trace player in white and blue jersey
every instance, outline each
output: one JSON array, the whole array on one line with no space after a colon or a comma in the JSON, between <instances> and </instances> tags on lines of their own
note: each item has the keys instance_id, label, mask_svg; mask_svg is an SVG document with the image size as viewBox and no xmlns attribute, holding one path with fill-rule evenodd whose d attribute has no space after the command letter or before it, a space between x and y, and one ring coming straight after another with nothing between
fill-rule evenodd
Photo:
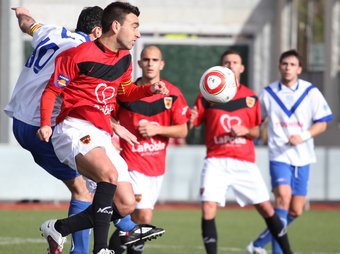
<instances>
[{"instance_id":1,"label":"player in white and blue jersey","mask_svg":"<svg viewBox=\"0 0 340 254\"><path fill-rule=\"evenodd\" d=\"M279 70L281 75L281 79L272 83L263 89L260 95L260 101L263 115L268 121L268 145L270 164L271 185L275 198L275 208L276 212L287 226L295 219L303 213L304 206L306 199L310 170L310 164L316 161L313 138L326 130L328 122L332 120L333 115L329 106L324 97L316 86L309 82L298 78L302 71L301 61L298 52L294 50L290 50L283 53L280 58L279 65ZM265 230L258 238L247 247L248 253L266 253L264 247L268 242L272 241L272 254L280 254L282 252L278 244L272 238L268 230Z\"/></svg>"}]
</instances>

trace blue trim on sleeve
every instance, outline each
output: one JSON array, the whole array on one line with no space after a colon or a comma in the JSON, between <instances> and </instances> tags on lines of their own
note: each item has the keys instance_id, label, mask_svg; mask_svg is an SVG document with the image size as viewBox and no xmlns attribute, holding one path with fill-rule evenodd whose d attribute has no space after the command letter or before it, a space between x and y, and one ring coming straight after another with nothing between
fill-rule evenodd
<instances>
[{"instance_id":1,"label":"blue trim on sleeve","mask_svg":"<svg viewBox=\"0 0 340 254\"><path fill-rule=\"evenodd\" d=\"M333 114L331 114L329 115L319 119L314 120L313 123L324 122L328 122L332 120L333 120Z\"/></svg>"}]
</instances>

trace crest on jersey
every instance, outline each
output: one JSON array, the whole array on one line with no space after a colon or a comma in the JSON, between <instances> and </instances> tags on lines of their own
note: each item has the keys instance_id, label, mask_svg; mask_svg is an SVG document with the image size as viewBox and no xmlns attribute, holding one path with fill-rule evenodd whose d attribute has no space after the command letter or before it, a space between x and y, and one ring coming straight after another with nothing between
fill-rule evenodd
<instances>
[{"instance_id":1,"label":"crest on jersey","mask_svg":"<svg viewBox=\"0 0 340 254\"><path fill-rule=\"evenodd\" d=\"M164 104L166 109L170 109L172 106L173 102L173 98L171 97L164 97Z\"/></svg>"},{"instance_id":2,"label":"crest on jersey","mask_svg":"<svg viewBox=\"0 0 340 254\"><path fill-rule=\"evenodd\" d=\"M246 105L250 108L252 108L255 104L256 101L254 97L252 97L248 96L247 98L246 96Z\"/></svg>"},{"instance_id":3,"label":"crest on jersey","mask_svg":"<svg viewBox=\"0 0 340 254\"><path fill-rule=\"evenodd\" d=\"M90 144L91 140L90 135L87 135L83 137L79 140L84 144Z\"/></svg>"},{"instance_id":4,"label":"crest on jersey","mask_svg":"<svg viewBox=\"0 0 340 254\"><path fill-rule=\"evenodd\" d=\"M59 74L57 79L55 83L55 86L59 88L65 88L68 84L70 82L70 78L67 77L61 74Z\"/></svg>"}]
</instances>

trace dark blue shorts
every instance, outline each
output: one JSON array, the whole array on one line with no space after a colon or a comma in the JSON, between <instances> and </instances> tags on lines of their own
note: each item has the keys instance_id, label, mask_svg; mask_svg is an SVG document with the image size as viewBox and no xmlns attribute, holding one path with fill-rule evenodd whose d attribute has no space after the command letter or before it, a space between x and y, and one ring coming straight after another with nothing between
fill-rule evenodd
<instances>
[{"instance_id":1,"label":"dark blue shorts","mask_svg":"<svg viewBox=\"0 0 340 254\"><path fill-rule=\"evenodd\" d=\"M280 185L290 185L292 189L292 195L299 195L306 196L307 194L309 179L310 169L310 165L300 166L295 166L281 162L275 161L270 161L270 166L271 184L273 189Z\"/></svg>"},{"instance_id":2,"label":"dark blue shorts","mask_svg":"<svg viewBox=\"0 0 340 254\"><path fill-rule=\"evenodd\" d=\"M31 153L33 157L35 162L49 173L55 177L60 180L68 180L73 179L80 175L76 170L72 169L65 164L60 162L55 153L52 145L51 141L47 142L42 141L35 135L39 127L33 126L25 123L17 119L13 118L13 132L16 139L20 145Z\"/></svg>"}]
</instances>

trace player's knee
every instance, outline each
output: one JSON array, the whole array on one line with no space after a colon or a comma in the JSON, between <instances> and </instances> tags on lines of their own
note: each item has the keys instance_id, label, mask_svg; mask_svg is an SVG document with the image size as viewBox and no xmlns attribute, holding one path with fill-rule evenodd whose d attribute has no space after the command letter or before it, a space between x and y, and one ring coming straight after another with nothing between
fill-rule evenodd
<instances>
[{"instance_id":1,"label":"player's knee","mask_svg":"<svg viewBox=\"0 0 340 254\"><path fill-rule=\"evenodd\" d=\"M135 209L135 200L132 198L125 197L127 198L120 200L117 202L115 202L116 205L118 210L119 210L120 215L125 216L131 214Z\"/></svg>"},{"instance_id":2,"label":"player's knee","mask_svg":"<svg viewBox=\"0 0 340 254\"><path fill-rule=\"evenodd\" d=\"M117 184L118 174L117 170L113 167L107 166L108 167L104 167L100 173L99 172L97 182L102 182L100 181L107 182L108 182L112 184Z\"/></svg>"},{"instance_id":3,"label":"player's knee","mask_svg":"<svg viewBox=\"0 0 340 254\"><path fill-rule=\"evenodd\" d=\"M303 209L301 209L291 208L289 211L289 216L296 218L302 215L303 211Z\"/></svg>"}]
</instances>

